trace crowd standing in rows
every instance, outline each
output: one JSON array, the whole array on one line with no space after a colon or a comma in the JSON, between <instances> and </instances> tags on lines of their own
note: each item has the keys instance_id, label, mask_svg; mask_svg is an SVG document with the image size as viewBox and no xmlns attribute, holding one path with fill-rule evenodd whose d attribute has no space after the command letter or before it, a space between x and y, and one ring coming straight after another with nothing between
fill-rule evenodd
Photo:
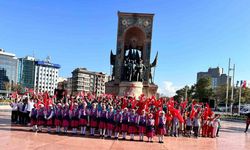
<instances>
[{"instance_id":1,"label":"crowd standing in rows","mask_svg":"<svg viewBox=\"0 0 250 150\"><path fill-rule=\"evenodd\" d=\"M189 102L182 99L179 103L172 98L161 98L157 100L155 97L148 98L142 95L137 99L134 97L121 97L109 95L103 95L99 97L94 96L91 94L80 94L75 97L72 96L65 99L56 100L56 97L49 97L47 92L46 93L29 96L17 96L15 102L11 103L12 111L12 123L25 124L31 125L33 132L44 132L46 126L48 134L49 133L53 132L52 128L55 128L55 133L60 134L68 134L69 128L72 134L79 134L84 136L88 133L89 136L98 136L102 138L111 138L125 140L129 137L130 140L135 140L135 135L139 135L139 140L143 142L146 135L148 142L153 142L153 137L158 136L159 143L163 143L164 136L173 136L177 137L181 135L188 137L192 136L197 137L201 136L214 138L219 135L220 123L220 116L213 113L208 104L199 103L194 100L188 103Z\"/></svg>"}]
</instances>

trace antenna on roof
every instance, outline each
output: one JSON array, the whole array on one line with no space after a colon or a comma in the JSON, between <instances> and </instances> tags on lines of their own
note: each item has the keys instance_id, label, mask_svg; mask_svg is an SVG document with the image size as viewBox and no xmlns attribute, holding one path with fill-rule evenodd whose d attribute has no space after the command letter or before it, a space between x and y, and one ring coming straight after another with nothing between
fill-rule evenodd
<instances>
[{"instance_id":1,"label":"antenna on roof","mask_svg":"<svg viewBox=\"0 0 250 150\"><path fill-rule=\"evenodd\" d=\"M51 57L49 56L47 56L45 60L46 62L50 63L51 61Z\"/></svg>"},{"instance_id":2,"label":"antenna on roof","mask_svg":"<svg viewBox=\"0 0 250 150\"><path fill-rule=\"evenodd\" d=\"M32 54L35 59L35 53L33 49L33 54Z\"/></svg>"}]
</instances>

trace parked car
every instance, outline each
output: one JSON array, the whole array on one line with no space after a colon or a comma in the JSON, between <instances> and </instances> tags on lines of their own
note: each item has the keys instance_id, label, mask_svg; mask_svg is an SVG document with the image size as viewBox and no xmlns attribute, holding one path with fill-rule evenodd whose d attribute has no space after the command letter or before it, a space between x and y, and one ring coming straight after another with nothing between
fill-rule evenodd
<instances>
[{"instance_id":1,"label":"parked car","mask_svg":"<svg viewBox=\"0 0 250 150\"><path fill-rule=\"evenodd\" d=\"M250 113L250 107L245 107L240 110L240 115L244 115Z\"/></svg>"},{"instance_id":2,"label":"parked car","mask_svg":"<svg viewBox=\"0 0 250 150\"><path fill-rule=\"evenodd\" d=\"M226 112L226 107L224 106L218 106L217 109L217 111L222 112ZM230 107L228 105L227 112L230 112Z\"/></svg>"}]
</instances>

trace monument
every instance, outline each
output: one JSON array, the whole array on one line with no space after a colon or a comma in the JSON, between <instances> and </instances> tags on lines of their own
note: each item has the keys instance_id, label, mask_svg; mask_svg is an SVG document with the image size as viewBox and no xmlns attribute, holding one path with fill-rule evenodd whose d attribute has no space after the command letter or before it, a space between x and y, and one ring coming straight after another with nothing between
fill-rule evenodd
<instances>
[{"instance_id":1,"label":"monument","mask_svg":"<svg viewBox=\"0 0 250 150\"><path fill-rule=\"evenodd\" d=\"M111 50L110 57L110 63L112 67L112 76L110 81L105 84L105 93L123 96L133 96L137 97L144 93L144 95L149 97L155 95L157 91L158 86L154 84L153 79L153 68L156 67L158 56L158 52L152 64L150 61L151 51L151 42L152 34L153 18L154 14L142 13L132 13L118 12L118 27L117 40L116 55Z\"/></svg>"}]
</instances>

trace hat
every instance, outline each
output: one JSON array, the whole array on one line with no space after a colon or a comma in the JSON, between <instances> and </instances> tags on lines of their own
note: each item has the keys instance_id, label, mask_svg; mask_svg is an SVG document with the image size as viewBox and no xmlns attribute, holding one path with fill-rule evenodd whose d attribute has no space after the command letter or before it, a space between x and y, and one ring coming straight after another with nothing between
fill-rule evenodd
<instances>
[{"instance_id":1,"label":"hat","mask_svg":"<svg viewBox=\"0 0 250 150\"><path fill-rule=\"evenodd\" d=\"M60 103L56 104L59 106L62 106L62 104Z\"/></svg>"},{"instance_id":2,"label":"hat","mask_svg":"<svg viewBox=\"0 0 250 150\"><path fill-rule=\"evenodd\" d=\"M39 104L40 107L44 107L44 105L43 104Z\"/></svg>"},{"instance_id":3,"label":"hat","mask_svg":"<svg viewBox=\"0 0 250 150\"><path fill-rule=\"evenodd\" d=\"M52 107L52 104L47 105L50 107Z\"/></svg>"}]
</instances>

